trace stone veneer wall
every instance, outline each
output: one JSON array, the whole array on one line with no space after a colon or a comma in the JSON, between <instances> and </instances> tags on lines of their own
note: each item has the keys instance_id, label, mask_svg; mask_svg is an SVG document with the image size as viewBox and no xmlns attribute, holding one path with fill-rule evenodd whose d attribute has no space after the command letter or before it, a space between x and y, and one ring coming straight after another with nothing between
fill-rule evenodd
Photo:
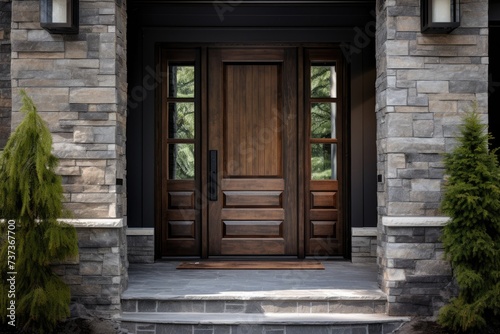
<instances>
[{"instance_id":1,"label":"stone veneer wall","mask_svg":"<svg viewBox=\"0 0 500 334\"><path fill-rule=\"evenodd\" d=\"M95 220L89 219L68 221L77 228L79 248L79 255L77 259L72 259L53 266L54 271L59 274L70 288L73 303L81 304L97 316L112 317L117 317L121 310L121 292L125 287L126 282L122 278L123 259L120 253L124 240L122 219Z\"/></svg>"},{"instance_id":2,"label":"stone veneer wall","mask_svg":"<svg viewBox=\"0 0 500 334\"><path fill-rule=\"evenodd\" d=\"M11 86L10 73L11 51L10 33L11 27L11 0L0 0L0 150L4 147L10 133L11 115Z\"/></svg>"},{"instance_id":3,"label":"stone veneer wall","mask_svg":"<svg viewBox=\"0 0 500 334\"><path fill-rule=\"evenodd\" d=\"M352 263L376 263L377 255L377 228L352 228L352 236L351 247L352 251L351 256Z\"/></svg>"},{"instance_id":4,"label":"stone veneer wall","mask_svg":"<svg viewBox=\"0 0 500 334\"><path fill-rule=\"evenodd\" d=\"M438 290L445 282L438 282L433 272L423 270L424 262L435 267L440 263L440 247L437 237L439 230L437 226L423 227L410 225L422 218L439 216L443 176L442 154L449 151L454 144L458 125L464 113L477 101L478 111L487 117L488 39L488 0L461 0L461 26L449 34L425 35L420 33L420 0L377 0L376 62L377 68L376 94L378 165L379 182L378 187L379 238L378 243L381 288L389 295L388 314L431 314L435 305L427 298L419 298L423 290L411 288L419 284L431 283L436 289L429 288L426 293L439 296ZM402 216L408 225L383 225L387 221ZM444 281L446 276L439 272Z\"/></svg>"},{"instance_id":5,"label":"stone veneer wall","mask_svg":"<svg viewBox=\"0 0 500 334\"><path fill-rule=\"evenodd\" d=\"M18 125L23 116L18 111L20 106L19 89L24 88L33 99L42 118L46 120L53 136L53 152L61 160L57 171L63 178L65 207L71 210L76 218L92 219L95 228L81 227L78 231L82 247L80 272L85 282L92 276L99 281L108 258L112 257L120 269L120 282L115 282L118 278L114 276L111 288L104 294L113 301L111 305L119 304L120 295L127 282L126 213L125 131L127 102L126 57L126 5L122 0L92 0L80 1L80 29L77 35L51 34L39 27L39 1L12 0L11 44L12 122L12 130ZM101 221L106 227L108 219L120 219L122 225L111 230L98 227ZM87 290L84 294L103 289L95 286L86 288L84 283L79 289ZM111 237L112 247L104 240ZM68 271L73 275L77 270L73 268ZM87 299L86 305L91 305L91 300Z\"/></svg>"},{"instance_id":6,"label":"stone veneer wall","mask_svg":"<svg viewBox=\"0 0 500 334\"><path fill-rule=\"evenodd\" d=\"M128 259L129 263L154 263L154 242L155 244L154 235L154 228L127 228L127 239Z\"/></svg>"},{"instance_id":7,"label":"stone veneer wall","mask_svg":"<svg viewBox=\"0 0 500 334\"><path fill-rule=\"evenodd\" d=\"M384 269L383 281L385 290L388 295L389 315L417 315L436 316L437 312L452 296L458 292L453 281L451 266L443 258L444 251L440 240L442 229L448 218L444 217L383 217L382 222L381 259Z\"/></svg>"}]
</instances>

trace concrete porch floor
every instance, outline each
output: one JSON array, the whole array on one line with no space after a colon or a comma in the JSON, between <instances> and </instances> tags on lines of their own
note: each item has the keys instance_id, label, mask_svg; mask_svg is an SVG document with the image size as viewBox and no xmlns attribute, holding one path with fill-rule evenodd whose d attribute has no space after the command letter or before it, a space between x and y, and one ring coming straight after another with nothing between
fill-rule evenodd
<instances>
[{"instance_id":1,"label":"concrete porch floor","mask_svg":"<svg viewBox=\"0 0 500 334\"><path fill-rule=\"evenodd\" d=\"M385 300L386 296L379 288L377 282L377 265L364 263L355 264L344 261L322 261L326 270L176 270L179 261L162 261L152 264L131 264L129 268L129 282L128 289L122 294L122 299L138 299L153 298L157 300L193 299L216 300L224 300L237 299L241 300L264 299L286 299L303 300L342 299L361 300L365 299L380 300Z\"/></svg>"}]
</instances>

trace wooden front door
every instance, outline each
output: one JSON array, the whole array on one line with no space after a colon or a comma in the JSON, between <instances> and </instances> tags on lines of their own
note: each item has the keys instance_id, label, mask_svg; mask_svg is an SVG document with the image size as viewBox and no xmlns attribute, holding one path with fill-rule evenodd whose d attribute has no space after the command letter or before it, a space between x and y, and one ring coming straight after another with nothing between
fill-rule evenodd
<instances>
[{"instance_id":1,"label":"wooden front door","mask_svg":"<svg viewBox=\"0 0 500 334\"><path fill-rule=\"evenodd\" d=\"M295 49L210 49L208 55L210 71L208 89L209 202L208 211L209 255L297 255L297 170L295 161L297 156L296 71L296 60Z\"/></svg>"},{"instance_id":2,"label":"wooden front door","mask_svg":"<svg viewBox=\"0 0 500 334\"><path fill-rule=\"evenodd\" d=\"M344 256L344 220L342 214L343 199L344 115L343 69L340 51L330 48L291 47L207 47L191 49L161 49L160 57L163 77L159 102L159 162L159 172L162 181L159 190L160 215L157 232L161 235L161 256L299 256Z\"/></svg>"}]
</instances>

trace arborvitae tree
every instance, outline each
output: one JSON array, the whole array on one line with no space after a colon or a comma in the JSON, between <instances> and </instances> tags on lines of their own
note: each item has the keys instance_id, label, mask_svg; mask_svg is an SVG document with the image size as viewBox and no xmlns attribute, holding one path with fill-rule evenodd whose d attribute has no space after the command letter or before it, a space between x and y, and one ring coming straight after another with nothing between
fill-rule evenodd
<instances>
[{"instance_id":1,"label":"arborvitae tree","mask_svg":"<svg viewBox=\"0 0 500 334\"><path fill-rule=\"evenodd\" d=\"M77 236L74 227L57 221L63 215L61 178L54 171L59 160L51 153L52 139L50 132L36 111L35 105L25 92L21 90L22 104L21 110L25 113L24 119L10 137L0 158L0 218L5 219L1 226L0 243L0 318L5 325L12 319L7 317L11 300L15 300L16 327L24 331L38 333L51 333L58 321L69 317L70 289L51 269L51 263L78 254ZM11 294L7 272L18 272L15 276L15 298ZM15 221L15 233L8 238L8 226L12 226Z\"/></svg>"},{"instance_id":2,"label":"arborvitae tree","mask_svg":"<svg viewBox=\"0 0 500 334\"><path fill-rule=\"evenodd\" d=\"M487 150L489 136L477 113L473 112L466 115L457 146L453 151L444 157L447 179L442 206L442 211L452 218L445 227L442 238L446 257L450 260L459 289L459 295L441 309L438 320L441 325L460 333L486 333L489 328L500 328L500 170L495 152Z\"/></svg>"}]
</instances>

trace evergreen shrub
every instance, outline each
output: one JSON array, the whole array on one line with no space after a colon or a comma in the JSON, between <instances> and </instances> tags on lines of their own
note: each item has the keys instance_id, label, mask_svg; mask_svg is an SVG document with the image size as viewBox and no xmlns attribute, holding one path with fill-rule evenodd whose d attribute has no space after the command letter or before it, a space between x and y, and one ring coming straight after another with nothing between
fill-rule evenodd
<instances>
[{"instance_id":1,"label":"evergreen shrub","mask_svg":"<svg viewBox=\"0 0 500 334\"><path fill-rule=\"evenodd\" d=\"M21 111L25 113L24 119L10 137L0 157L0 217L4 220L1 224L0 243L0 315L2 323L6 326L15 324L16 328L25 332L42 333L51 333L59 321L63 320L69 316L70 291L67 285L51 270L51 263L78 255L77 235L74 226L56 221L63 216L61 177L54 172L59 160L51 153L52 145L52 138L49 130L37 112L33 101L21 90L22 104ZM15 292L13 296L12 284L6 280L15 276ZM7 309L12 307L12 301L16 302L14 313ZM11 322L13 313L15 314L15 322ZM6 273L15 271L15 275Z\"/></svg>"},{"instance_id":2,"label":"evergreen shrub","mask_svg":"<svg viewBox=\"0 0 500 334\"><path fill-rule=\"evenodd\" d=\"M489 136L486 125L482 124L477 112L466 113L456 148L445 156L444 162L447 177L442 205L442 211L450 217L449 223L444 227L442 239L446 258L450 261L459 289L459 294L440 310L438 321L441 325L458 333L487 333L492 328L500 329L500 169L495 151L489 151L488 144Z\"/></svg>"}]
</instances>

